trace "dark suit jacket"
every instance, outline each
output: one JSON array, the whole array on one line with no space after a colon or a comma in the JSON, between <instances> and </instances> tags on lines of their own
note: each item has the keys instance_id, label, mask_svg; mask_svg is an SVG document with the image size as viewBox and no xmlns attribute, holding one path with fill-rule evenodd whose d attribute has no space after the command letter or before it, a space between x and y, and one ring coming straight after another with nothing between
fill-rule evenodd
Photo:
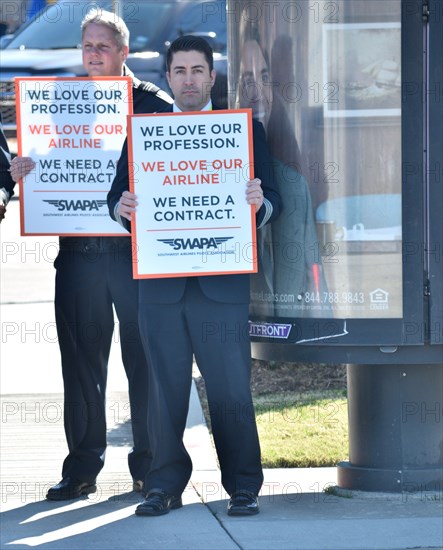
<instances>
[{"instance_id":1,"label":"dark suit jacket","mask_svg":"<svg viewBox=\"0 0 443 550\"><path fill-rule=\"evenodd\" d=\"M273 209L271 217L266 222L273 221L279 215L280 207L280 197L278 193L273 170L273 165L262 124L253 120L254 175L261 180L264 196L271 204ZM197 277L203 293L209 298L216 301L227 303L250 303L249 274L237 274L235 275L225 275L203 276ZM174 303L180 300L183 294L186 283L188 277L177 277L173 278L145 279L140 280L140 301L152 303ZM125 141L120 158L118 162L116 175L108 195L108 206L111 217L115 220L114 209L124 191L129 189L127 141ZM256 215L257 226L261 225L266 210L263 206ZM130 232L130 223L124 219L125 226ZM164 111L165 112L172 112L172 106Z\"/></svg>"},{"instance_id":2,"label":"dark suit jacket","mask_svg":"<svg viewBox=\"0 0 443 550\"><path fill-rule=\"evenodd\" d=\"M145 81L141 81L124 65L124 75L132 78L132 106L134 114L145 113L153 113L158 111L167 109L172 102L172 98L152 83ZM81 252L90 251L94 253L100 253L109 252L117 255L121 253L124 255L130 250L131 246L130 239L125 237L99 236L73 236L69 237L60 237L60 250L73 250Z\"/></svg>"},{"instance_id":3,"label":"dark suit jacket","mask_svg":"<svg viewBox=\"0 0 443 550\"><path fill-rule=\"evenodd\" d=\"M0 188L4 188L9 195L10 199L14 193L14 189L15 183L13 180L9 171L10 166L11 156L9 150L7 141L3 130L1 114L0 115Z\"/></svg>"}]
</instances>

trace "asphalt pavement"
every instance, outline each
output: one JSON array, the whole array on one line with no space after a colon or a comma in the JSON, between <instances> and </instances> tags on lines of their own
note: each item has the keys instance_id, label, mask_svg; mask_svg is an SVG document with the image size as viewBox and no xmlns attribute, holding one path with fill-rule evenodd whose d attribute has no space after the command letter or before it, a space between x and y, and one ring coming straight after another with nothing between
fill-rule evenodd
<instances>
[{"instance_id":1,"label":"asphalt pavement","mask_svg":"<svg viewBox=\"0 0 443 550\"><path fill-rule=\"evenodd\" d=\"M126 459L131 443L126 380L121 362L117 335L112 347L107 395L108 445L105 466L98 479L98 493L77 500L58 502L44 500L47 488L60 480L61 465L66 452L63 428L63 394L60 363L53 308L54 271L52 263L57 251L57 237L20 237L18 200L9 204L6 218L0 226L1 256L1 412L0 427L1 449L0 464L1 486L1 548L96 549L187 549L400 550L415 548L443 549L443 518L442 493L365 493L350 491L338 496L326 489L336 485L336 468L286 469L267 469L260 499L261 513L255 517L233 518L226 514L227 496L222 488L214 450L195 388L193 388L185 438L194 466L192 478L183 496L184 507L159 518L137 517L133 511L142 498L132 490Z\"/></svg>"}]
</instances>

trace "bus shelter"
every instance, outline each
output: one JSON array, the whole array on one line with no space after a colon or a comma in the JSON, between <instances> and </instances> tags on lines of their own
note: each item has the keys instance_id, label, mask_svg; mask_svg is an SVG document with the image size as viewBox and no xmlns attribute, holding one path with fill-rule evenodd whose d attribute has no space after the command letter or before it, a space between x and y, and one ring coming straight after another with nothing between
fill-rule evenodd
<instances>
[{"instance_id":1,"label":"bus shelter","mask_svg":"<svg viewBox=\"0 0 443 550\"><path fill-rule=\"evenodd\" d=\"M442 490L443 315L442 310L443 102L442 98L443 18L442 2L402 0L275 1L227 0L227 16L229 35L229 107L249 108L264 127L273 158L273 170L284 205L279 219L258 232L259 272L252 276L250 323L253 357L266 360L348 364L349 460L338 465L339 487L372 491Z\"/></svg>"}]
</instances>

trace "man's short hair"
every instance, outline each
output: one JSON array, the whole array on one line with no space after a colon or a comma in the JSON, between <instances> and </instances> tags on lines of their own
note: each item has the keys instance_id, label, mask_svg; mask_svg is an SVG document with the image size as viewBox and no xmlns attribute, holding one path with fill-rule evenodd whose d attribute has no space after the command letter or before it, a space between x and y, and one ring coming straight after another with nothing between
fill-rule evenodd
<instances>
[{"instance_id":1,"label":"man's short hair","mask_svg":"<svg viewBox=\"0 0 443 550\"><path fill-rule=\"evenodd\" d=\"M125 22L118 16L114 13L98 8L94 8L88 12L81 23L82 37L88 25L92 23L102 25L108 27L114 33L114 37L120 50L122 50L124 46L129 46L129 30Z\"/></svg>"},{"instance_id":2,"label":"man's short hair","mask_svg":"<svg viewBox=\"0 0 443 550\"><path fill-rule=\"evenodd\" d=\"M174 40L171 44L168 50L166 59L167 71L170 72L173 54L182 51L197 51L203 53L207 62L208 62L210 72L212 72L214 66L213 61L213 50L206 40L198 36L188 35L184 35Z\"/></svg>"}]
</instances>

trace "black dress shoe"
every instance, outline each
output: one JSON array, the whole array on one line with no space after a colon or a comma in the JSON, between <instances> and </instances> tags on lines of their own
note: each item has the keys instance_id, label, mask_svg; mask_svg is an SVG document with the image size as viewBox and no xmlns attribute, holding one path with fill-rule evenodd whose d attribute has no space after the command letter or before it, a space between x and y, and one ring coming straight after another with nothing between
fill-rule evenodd
<instances>
[{"instance_id":1,"label":"black dress shoe","mask_svg":"<svg viewBox=\"0 0 443 550\"><path fill-rule=\"evenodd\" d=\"M135 515L146 516L158 516L166 514L173 509L177 509L183 506L181 497L176 497L167 493L160 489L152 489L147 494L143 503L138 506L135 511Z\"/></svg>"},{"instance_id":2,"label":"black dress shoe","mask_svg":"<svg viewBox=\"0 0 443 550\"><path fill-rule=\"evenodd\" d=\"M69 500L78 498L83 495L87 495L96 492L96 484L94 483L83 482L69 477L66 477L59 483L48 490L46 498L50 500Z\"/></svg>"},{"instance_id":3,"label":"black dress shoe","mask_svg":"<svg viewBox=\"0 0 443 550\"><path fill-rule=\"evenodd\" d=\"M248 491L244 491L240 490L232 494L227 507L227 511L228 515L233 516L237 516L254 515L259 513L259 506L258 497L254 494Z\"/></svg>"}]
</instances>

